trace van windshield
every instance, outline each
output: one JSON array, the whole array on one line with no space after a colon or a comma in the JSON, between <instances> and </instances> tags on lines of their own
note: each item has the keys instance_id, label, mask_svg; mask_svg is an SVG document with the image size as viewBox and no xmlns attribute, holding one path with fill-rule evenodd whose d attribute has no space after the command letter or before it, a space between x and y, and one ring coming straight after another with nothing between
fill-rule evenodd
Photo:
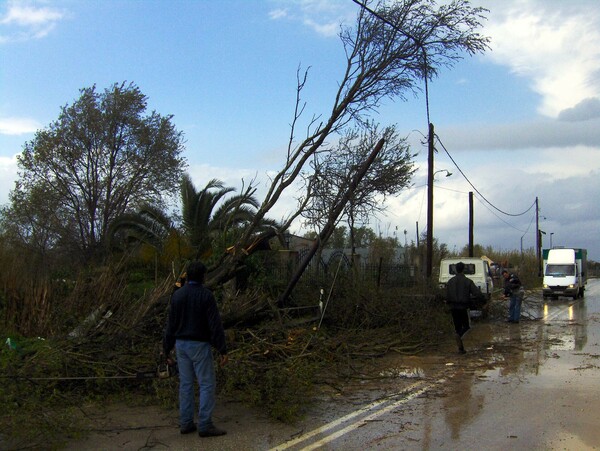
<instances>
[{"instance_id":1,"label":"van windshield","mask_svg":"<svg viewBox=\"0 0 600 451\"><path fill-rule=\"evenodd\" d=\"M546 267L545 275L548 276L562 277L567 276L575 276L575 265L568 265L548 264Z\"/></svg>"},{"instance_id":2,"label":"van windshield","mask_svg":"<svg viewBox=\"0 0 600 451\"><path fill-rule=\"evenodd\" d=\"M475 264L470 263L472 264L465 264L465 268L464 269L463 274L468 275L472 275L476 273L476 269ZM450 264L449 272L452 276L457 274L456 269L456 264Z\"/></svg>"}]
</instances>

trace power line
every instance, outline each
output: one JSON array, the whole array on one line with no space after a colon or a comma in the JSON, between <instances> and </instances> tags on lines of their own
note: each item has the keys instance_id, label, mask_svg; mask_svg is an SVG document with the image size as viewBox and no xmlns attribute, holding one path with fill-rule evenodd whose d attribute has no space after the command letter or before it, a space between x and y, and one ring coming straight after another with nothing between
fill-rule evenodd
<instances>
[{"instance_id":1,"label":"power line","mask_svg":"<svg viewBox=\"0 0 600 451\"><path fill-rule=\"evenodd\" d=\"M449 188L441 186L439 184L435 186L436 190L442 190L454 192L462 194L468 194L468 192L466 191ZM427 185L423 185L421 186L425 186Z\"/></svg>"},{"instance_id":2,"label":"power line","mask_svg":"<svg viewBox=\"0 0 600 451\"><path fill-rule=\"evenodd\" d=\"M529 229L529 227L524 231L513 225L508 222L499 216L496 212L489 208L489 206L481 199L477 196L474 198L482 205L492 214L496 217L501 221L510 227L520 232L527 233ZM461 194L468 194L468 192L466 191L449 188L438 185L436 185L436 190L441 190L453 192ZM417 186L412 188L420 188L426 186L428 186L425 184ZM532 217L535 218L535 215ZM530 224L531 226L531 221Z\"/></svg>"},{"instance_id":3,"label":"power line","mask_svg":"<svg viewBox=\"0 0 600 451\"><path fill-rule=\"evenodd\" d=\"M429 98L428 79L427 54L423 43L407 33L396 25L363 3L357 0L351 0L363 9L407 38L413 40L417 46L421 48L423 52L423 75L425 86L425 95L427 122L431 127ZM528 209L521 213L515 214L507 212L497 207L492 203L477 189L452 157L437 134L435 137L453 163L461 174L473 189L481 198L484 202L478 199L489 211L510 227L523 233L523 231L512 225L500 217L493 211L488 208L488 205L498 212L507 216L515 217L522 216L529 212L537 203L537 198ZM529 226L524 233L527 233Z\"/></svg>"},{"instance_id":4,"label":"power line","mask_svg":"<svg viewBox=\"0 0 600 451\"><path fill-rule=\"evenodd\" d=\"M524 231L517 227L511 224L499 216L491 209L489 207L486 203L482 201L479 197L475 196L475 197L480 204L484 206L487 210L497 218L508 226L520 232L525 233L529 230L529 226L528 229ZM534 214L533 219L535 216Z\"/></svg>"},{"instance_id":5,"label":"power line","mask_svg":"<svg viewBox=\"0 0 600 451\"><path fill-rule=\"evenodd\" d=\"M370 8L365 4L357 0L351 0L356 4L383 22L391 27L396 31L402 34L406 37L416 42L420 47L424 47L417 39L410 35L400 28L395 24L378 13L374 10Z\"/></svg>"},{"instance_id":6,"label":"power line","mask_svg":"<svg viewBox=\"0 0 600 451\"><path fill-rule=\"evenodd\" d=\"M448 156L461 174L477 194L489 205L494 209L503 214L509 216L516 217L525 215L527 213L535 206L536 202L534 201L530 207L522 213L514 214L506 212L497 207L488 200L473 184L458 165L444 145L437 134L435 136L438 142L442 147Z\"/></svg>"}]
</instances>

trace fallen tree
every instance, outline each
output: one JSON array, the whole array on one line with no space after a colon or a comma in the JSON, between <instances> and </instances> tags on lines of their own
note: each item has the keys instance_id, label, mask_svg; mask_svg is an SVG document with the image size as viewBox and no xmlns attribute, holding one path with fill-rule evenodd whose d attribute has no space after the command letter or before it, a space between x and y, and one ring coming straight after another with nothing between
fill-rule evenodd
<instances>
[{"instance_id":1,"label":"fallen tree","mask_svg":"<svg viewBox=\"0 0 600 451\"><path fill-rule=\"evenodd\" d=\"M324 145L327 139L341 132L348 126L364 123L367 115L377 110L384 99L404 98L408 92L416 93L421 82L437 75L440 68L450 66L464 55L482 52L487 48L488 39L477 32L486 9L471 7L467 0L457 0L438 6L430 0L406 0L392 3L380 1L372 8L360 8L354 27L342 27L340 37L346 53L346 65L328 117L314 116L309 122L304 139L296 143L296 129L306 106L300 98L308 79L308 72L298 72L297 94L286 158L281 169L273 178L265 196L253 219L227 254L220 259L218 268L210 274L206 284L215 286L233 277L256 241L270 236L259 232L259 227L265 217L277 203L285 191L295 184L312 157L321 152L328 152ZM287 230L303 210L314 193L310 182L299 199L297 207L281 225L281 232Z\"/></svg>"}]
</instances>

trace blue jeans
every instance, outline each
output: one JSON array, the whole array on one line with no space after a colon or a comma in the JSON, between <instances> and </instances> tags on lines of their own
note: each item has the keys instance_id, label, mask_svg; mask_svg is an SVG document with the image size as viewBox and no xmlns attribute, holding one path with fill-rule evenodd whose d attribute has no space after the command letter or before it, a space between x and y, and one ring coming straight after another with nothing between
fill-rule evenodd
<instances>
[{"instance_id":1,"label":"blue jeans","mask_svg":"<svg viewBox=\"0 0 600 451\"><path fill-rule=\"evenodd\" d=\"M199 389L198 430L205 430L212 425L212 415L216 401L215 397L216 381L211 345L207 342L203 342L177 339L176 344L176 351L180 382L179 391L180 427L184 428L194 423L194 400L195 396L194 379L198 381Z\"/></svg>"},{"instance_id":2,"label":"blue jeans","mask_svg":"<svg viewBox=\"0 0 600 451\"><path fill-rule=\"evenodd\" d=\"M509 320L512 321L517 322L520 320L520 316L522 300L521 296L514 294L510 295L509 312Z\"/></svg>"}]
</instances>

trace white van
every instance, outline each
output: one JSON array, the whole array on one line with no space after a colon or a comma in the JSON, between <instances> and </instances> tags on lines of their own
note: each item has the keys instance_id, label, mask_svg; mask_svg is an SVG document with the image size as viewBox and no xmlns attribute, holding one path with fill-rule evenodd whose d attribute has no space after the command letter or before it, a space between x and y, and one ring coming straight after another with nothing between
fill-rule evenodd
<instances>
[{"instance_id":1,"label":"white van","mask_svg":"<svg viewBox=\"0 0 600 451\"><path fill-rule=\"evenodd\" d=\"M565 296L572 297L575 301L579 296L583 298L587 279L587 249L561 248L543 249L543 298L551 297L556 300L559 296Z\"/></svg>"},{"instance_id":2,"label":"white van","mask_svg":"<svg viewBox=\"0 0 600 451\"><path fill-rule=\"evenodd\" d=\"M445 289L449 279L456 275L456 264L461 261L465 266L463 273L466 277L470 278L486 297L489 302L491 298L494 286L491 270L488 261L480 258L470 257L458 257L454 258L443 259L440 264L439 279L439 285L441 289Z\"/></svg>"}]
</instances>

